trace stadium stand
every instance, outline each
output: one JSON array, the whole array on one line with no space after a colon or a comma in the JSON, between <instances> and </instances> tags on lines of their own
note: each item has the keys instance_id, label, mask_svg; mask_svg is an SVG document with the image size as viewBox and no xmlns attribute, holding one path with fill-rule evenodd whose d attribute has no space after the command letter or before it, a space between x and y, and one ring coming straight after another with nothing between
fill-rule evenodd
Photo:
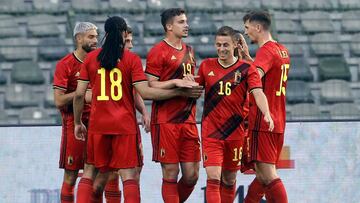
<instances>
[{"instance_id":1,"label":"stadium stand","mask_svg":"<svg viewBox=\"0 0 360 203\"><path fill-rule=\"evenodd\" d=\"M0 119L0 126L6 118L11 123L19 123L19 119L21 108L28 107L36 107L42 109L52 118L60 122L58 115L53 103L51 84L55 66L57 60L73 49L72 29L76 21L90 21L99 26L99 42L104 35L104 23L108 16L115 15L120 15L126 18L133 30L134 38L134 46L133 51L139 54L144 61L151 46L162 39L163 33L163 28L160 22L160 12L167 8L177 6L184 7L188 12L188 17L190 28L189 37L185 40L194 47L198 66L204 58L217 56L213 45L215 29L223 25L228 25L243 32L242 18L247 10L257 8L268 9L273 17L273 33L277 40L284 44L289 50L291 57L291 66L287 94L289 106L289 120L305 118L324 119L360 119L352 112L358 112L360 105L359 63L360 59L360 5L358 0L320 0L316 1L306 0L276 0L272 1L264 0L246 0L242 1L222 0L218 1L212 0L182 0L178 1L172 0L61 0L48 1L44 0L1 0L0 8L0 111L5 112ZM251 56L255 56L257 47L248 41ZM299 115L305 112L315 110L314 115ZM202 102L199 101L197 110L202 111ZM146 102L147 107L150 111L151 102ZM201 119L201 112L197 119Z\"/></svg>"}]
</instances>

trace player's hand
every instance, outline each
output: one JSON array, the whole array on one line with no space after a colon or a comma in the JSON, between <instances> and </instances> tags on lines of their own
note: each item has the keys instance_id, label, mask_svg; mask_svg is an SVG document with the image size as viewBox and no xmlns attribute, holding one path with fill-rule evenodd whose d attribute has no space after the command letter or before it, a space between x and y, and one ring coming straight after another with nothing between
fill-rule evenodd
<instances>
[{"instance_id":1,"label":"player's hand","mask_svg":"<svg viewBox=\"0 0 360 203\"><path fill-rule=\"evenodd\" d=\"M265 113L264 119L267 124L268 124L269 128L268 129L269 131L273 131L274 127L274 123L272 118L270 114L271 113L267 113L266 115Z\"/></svg>"},{"instance_id":2,"label":"player's hand","mask_svg":"<svg viewBox=\"0 0 360 203\"><path fill-rule=\"evenodd\" d=\"M147 134L148 133L150 132L150 121L151 123L150 115L146 112L147 113L143 114L141 120L142 118L141 123L141 124Z\"/></svg>"},{"instance_id":3,"label":"player's hand","mask_svg":"<svg viewBox=\"0 0 360 203\"><path fill-rule=\"evenodd\" d=\"M181 95L185 97L195 98L195 99L199 98L202 94L204 90L203 91L203 86L194 86L196 87L188 88L179 88L179 91L181 91Z\"/></svg>"},{"instance_id":4,"label":"player's hand","mask_svg":"<svg viewBox=\"0 0 360 203\"><path fill-rule=\"evenodd\" d=\"M249 51L249 49L245 39L241 33L240 35L240 39L237 45L237 46L239 53L237 53L245 59L250 56Z\"/></svg>"},{"instance_id":5,"label":"player's hand","mask_svg":"<svg viewBox=\"0 0 360 203\"><path fill-rule=\"evenodd\" d=\"M74 133L75 133L75 137L78 141L79 140L85 141L86 133L87 135L87 130L84 124L82 123L80 124L75 124Z\"/></svg>"},{"instance_id":6,"label":"player's hand","mask_svg":"<svg viewBox=\"0 0 360 203\"><path fill-rule=\"evenodd\" d=\"M200 85L197 82L193 81L186 80L180 79L176 79L175 82L176 87L183 88L192 88L198 86Z\"/></svg>"},{"instance_id":7,"label":"player's hand","mask_svg":"<svg viewBox=\"0 0 360 203\"><path fill-rule=\"evenodd\" d=\"M199 76L195 76L191 74L187 74L183 79L184 80L192 81L195 82L195 78L199 78Z\"/></svg>"}]
</instances>

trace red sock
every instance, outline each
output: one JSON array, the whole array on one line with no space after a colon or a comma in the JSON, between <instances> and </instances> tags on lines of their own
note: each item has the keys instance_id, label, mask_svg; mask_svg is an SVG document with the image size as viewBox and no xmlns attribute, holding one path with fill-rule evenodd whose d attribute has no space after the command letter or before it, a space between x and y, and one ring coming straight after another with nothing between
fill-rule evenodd
<instances>
[{"instance_id":1,"label":"red sock","mask_svg":"<svg viewBox=\"0 0 360 203\"><path fill-rule=\"evenodd\" d=\"M76 198L76 202L79 203L87 203L91 200L90 199L92 192L93 180L86 178L81 178L79 183L78 186Z\"/></svg>"},{"instance_id":2,"label":"red sock","mask_svg":"<svg viewBox=\"0 0 360 203\"><path fill-rule=\"evenodd\" d=\"M189 185L185 182L183 178L181 178L177 184L178 187L179 201L181 203L185 202L191 194L194 189L195 185L196 184L190 185Z\"/></svg>"},{"instance_id":3,"label":"red sock","mask_svg":"<svg viewBox=\"0 0 360 203\"><path fill-rule=\"evenodd\" d=\"M234 199L235 199L236 187L236 183L235 183L232 185L226 185L225 183L221 182L220 191L221 199L221 203L233 203Z\"/></svg>"},{"instance_id":4,"label":"red sock","mask_svg":"<svg viewBox=\"0 0 360 203\"><path fill-rule=\"evenodd\" d=\"M105 187L105 198L107 203L120 203L121 201L121 192L119 188L119 179L117 176L117 178L108 182L107 183Z\"/></svg>"},{"instance_id":5,"label":"red sock","mask_svg":"<svg viewBox=\"0 0 360 203\"><path fill-rule=\"evenodd\" d=\"M61 190L61 203L73 203L74 201L74 186L72 186L64 182L63 182Z\"/></svg>"},{"instance_id":6,"label":"red sock","mask_svg":"<svg viewBox=\"0 0 360 203\"><path fill-rule=\"evenodd\" d=\"M209 179L208 181L207 179L206 194L206 202L209 203L221 203L220 188L220 181L215 179Z\"/></svg>"},{"instance_id":7,"label":"red sock","mask_svg":"<svg viewBox=\"0 0 360 203\"><path fill-rule=\"evenodd\" d=\"M265 189L266 189L264 185L261 182L260 183L256 177L251 184L249 186L247 194L244 200L244 203L259 203L260 199L261 200L265 193Z\"/></svg>"},{"instance_id":8,"label":"red sock","mask_svg":"<svg viewBox=\"0 0 360 203\"><path fill-rule=\"evenodd\" d=\"M140 203L140 191L139 184L136 180L130 179L128 180L123 182L124 201L124 203Z\"/></svg>"},{"instance_id":9,"label":"red sock","mask_svg":"<svg viewBox=\"0 0 360 203\"><path fill-rule=\"evenodd\" d=\"M266 186L266 194L267 202L270 203L288 203L286 190L280 178L274 179L271 183Z\"/></svg>"},{"instance_id":10,"label":"red sock","mask_svg":"<svg viewBox=\"0 0 360 203\"><path fill-rule=\"evenodd\" d=\"M178 191L177 180L173 179L163 179L162 186L162 195L164 202L165 203L179 203L179 196Z\"/></svg>"}]
</instances>

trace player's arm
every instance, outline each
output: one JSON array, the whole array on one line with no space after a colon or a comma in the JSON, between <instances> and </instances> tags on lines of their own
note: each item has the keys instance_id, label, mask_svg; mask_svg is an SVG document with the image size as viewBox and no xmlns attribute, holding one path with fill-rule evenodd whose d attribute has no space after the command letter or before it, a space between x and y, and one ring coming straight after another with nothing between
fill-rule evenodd
<instances>
[{"instance_id":1,"label":"player's arm","mask_svg":"<svg viewBox=\"0 0 360 203\"><path fill-rule=\"evenodd\" d=\"M263 114L264 115L264 119L269 125L269 129L271 132L274 128L274 123L271 117L271 114L269 108L267 99L262 89L261 88L257 88L250 91L250 93L252 93L254 97L256 104Z\"/></svg>"},{"instance_id":2,"label":"player's arm","mask_svg":"<svg viewBox=\"0 0 360 203\"><path fill-rule=\"evenodd\" d=\"M65 107L67 105L72 103L74 98L75 92L67 93L65 93L65 90L61 89L55 87L54 90L54 102L56 107L60 109L61 108Z\"/></svg>"},{"instance_id":3,"label":"player's arm","mask_svg":"<svg viewBox=\"0 0 360 203\"><path fill-rule=\"evenodd\" d=\"M145 129L146 132L149 132L150 130L150 116L148 112L144 103L144 101L140 95L135 90L134 98L135 102L135 106L138 111L142 114L142 124Z\"/></svg>"},{"instance_id":4,"label":"player's arm","mask_svg":"<svg viewBox=\"0 0 360 203\"><path fill-rule=\"evenodd\" d=\"M159 79L157 77L147 74L147 78L149 82L149 86L154 88L167 89L172 89L178 87L183 87L190 88L194 86L197 86L198 84L192 81L185 80L179 79L173 79L165 81L159 81Z\"/></svg>"},{"instance_id":5,"label":"player's arm","mask_svg":"<svg viewBox=\"0 0 360 203\"><path fill-rule=\"evenodd\" d=\"M76 88L75 95L73 101L74 120L75 128L75 137L80 140L85 140L85 137L86 129L84 125L81 120L83 110L84 106L85 96L87 90L88 84L88 82L83 81L79 80L77 86L77 90Z\"/></svg>"},{"instance_id":6,"label":"player's arm","mask_svg":"<svg viewBox=\"0 0 360 203\"><path fill-rule=\"evenodd\" d=\"M140 94L143 99L156 100L165 100L173 97L180 96L195 98L196 98L200 97L203 91L203 87L199 86L195 86L191 88L181 88L165 89L150 87L147 82L139 82L134 84L136 91Z\"/></svg>"},{"instance_id":7,"label":"player's arm","mask_svg":"<svg viewBox=\"0 0 360 203\"><path fill-rule=\"evenodd\" d=\"M91 89L87 89L87 90L85 94L85 102L87 103L91 103L92 97L92 93Z\"/></svg>"}]
</instances>

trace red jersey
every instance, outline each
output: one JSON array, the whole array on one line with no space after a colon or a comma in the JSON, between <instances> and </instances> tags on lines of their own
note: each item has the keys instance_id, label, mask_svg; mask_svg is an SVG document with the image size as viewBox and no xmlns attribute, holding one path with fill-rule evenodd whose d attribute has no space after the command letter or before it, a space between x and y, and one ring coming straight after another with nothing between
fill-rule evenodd
<instances>
[{"instance_id":1,"label":"red jersey","mask_svg":"<svg viewBox=\"0 0 360 203\"><path fill-rule=\"evenodd\" d=\"M287 49L282 45L276 42L269 41L259 48L257 52L255 60L253 64L262 71L265 73L262 79L263 90L267 98L269 105L270 110L272 117L275 126L273 132L276 133L284 133L285 126L286 120L286 111L285 107L286 103L286 98L285 98L288 74L290 66L290 57ZM249 130L260 131L268 131L268 124L263 120L263 115L256 105L254 98L251 95L250 101Z\"/></svg>"},{"instance_id":2,"label":"red jersey","mask_svg":"<svg viewBox=\"0 0 360 203\"><path fill-rule=\"evenodd\" d=\"M180 50L173 47L163 40L153 47L148 54L146 65L146 73L159 79L159 81L165 81L173 79L182 79L187 74L193 74L196 66L193 53L192 48L184 43L182 43L182 47ZM196 107L196 100L194 99L183 97L175 97L170 99L161 101L153 101L151 121L153 124L166 123L196 123L195 115Z\"/></svg>"},{"instance_id":3,"label":"red jersey","mask_svg":"<svg viewBox=\"0 0 360 203\"><path fill-rule=\"evenodd\" d=\"M81 69L79 80L85 81L89 81L92 88L92 99L91 112L89 124L89 132L103 134L137 134L137 124L134 104L133 89L133 85L138 82L146 81L146 79L142 66L140 57L135 54L125 50L122 58L118 63L116 67L109 71L104 68L100 67L100 62L96 59L101 50L101 48L89 53Z\"/></svg>"},{"instance_id":4,"label":"red jersey","mask_svg":"<svg viewBox=\"0 0 360 203\"><path fill-rule=\"evenodd\" d=\"M77 87L77 81L79 77L81 64L83 63L81 60L76 57L74 53L69 53L64 57L57 63L54 76L53 87L57 89L64 90L66 95L67 94L75 91ZM60 108L61 115L62 113L63 119L65 114L69 115L73 115L73 107L72 102L65 107L61 109ZM84 112L85 114L90 112L90 104L85 104L84 108ZM73 117L68 118L73 120Z\"/></svg>"},{"instance_id":5,"label":"red jersey","mask_svg":"<svg viewBox=\"0 0 360 203\"><path fill-rule=\"evenodd\" d=\"M228 67L223 67L219 62L217 58L212 58L202 61L198 74L199 76L198 80L199 84L205 86L205 97L203 114L202 119L202 136L231 140L240 139L245 135L245 130L244 121L248 114L248 92L256 88L261 88L261 83L259 74L254 66L242 60L238 60L232 65Z\"/></svg>"}]
</instances>

